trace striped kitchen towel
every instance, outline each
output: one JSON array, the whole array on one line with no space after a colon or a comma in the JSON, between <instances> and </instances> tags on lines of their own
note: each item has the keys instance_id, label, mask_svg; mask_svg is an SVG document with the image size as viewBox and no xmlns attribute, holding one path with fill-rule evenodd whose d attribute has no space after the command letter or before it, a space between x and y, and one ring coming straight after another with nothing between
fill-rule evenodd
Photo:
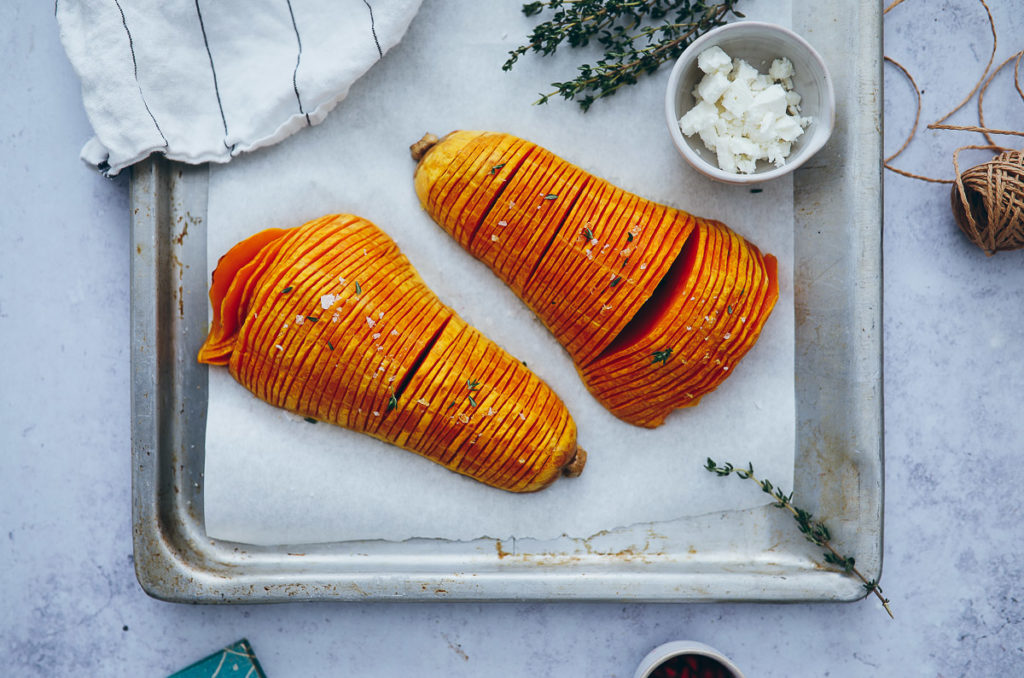
<instances>
[{"instance_id":1,"label":"striped kitchen towel","mask_svg":"<svg viewBox=\"0 0 1024 678\"><path fill-rule=\"evenodd\" d=\"M109 176L155 152L185 163L226 162L240 153L276 143L304 127L318 124L348 92L351 85L400 40L423 0L57 0L55 9L63 45L81 80L84 106L96 136L83 147L81 158Z\"/></svg>"}]
</instances>

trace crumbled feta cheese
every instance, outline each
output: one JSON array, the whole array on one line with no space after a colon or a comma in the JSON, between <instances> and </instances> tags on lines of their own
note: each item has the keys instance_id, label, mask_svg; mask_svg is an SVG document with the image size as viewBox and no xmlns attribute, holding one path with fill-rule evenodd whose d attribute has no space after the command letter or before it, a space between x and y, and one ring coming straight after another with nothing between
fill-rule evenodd
<instances>
[{"instance_id":1,"label":"crumbled feta cheese","mask_svg":"<svg viewBox=\"0 0 1024 678\"><path fill-rule=\"evenodd\" d=\"M720 168L732 173L754 173L759 159L781 167L792 150L792 145L810 124L811 118L800 116L801 96L792 90L793 65L788 59L778 58L772 62L767 75L759 72L744 60L734 60L719 47L712 47L698 55L698 67L705 75L693 91L695 105L678 121L681 132L687 136L697 135L708 149L714 153Z\"/></svg>"}]
</instances>

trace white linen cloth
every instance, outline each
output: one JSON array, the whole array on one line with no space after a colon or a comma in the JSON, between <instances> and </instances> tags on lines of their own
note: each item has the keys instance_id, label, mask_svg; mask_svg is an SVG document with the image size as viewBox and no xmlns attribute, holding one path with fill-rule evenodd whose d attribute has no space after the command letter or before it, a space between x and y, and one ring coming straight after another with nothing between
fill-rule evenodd
<instances>
[{"instance_id":1,"label":"white linen cloth","mask_svg":"<svg viewBox=\"0 0 1024 678\"><path fill-rule=\"evenodd\" d=\"M81 79L83 101L95 135L82 150L82 159L109 176L155 152L185 163L224 162L241 153L276 143L305 127L320 123L349 90L350 86L402 38L422 0L64 0L57 0L55 11L64 48Z\"/></svg>"}]
</instances>

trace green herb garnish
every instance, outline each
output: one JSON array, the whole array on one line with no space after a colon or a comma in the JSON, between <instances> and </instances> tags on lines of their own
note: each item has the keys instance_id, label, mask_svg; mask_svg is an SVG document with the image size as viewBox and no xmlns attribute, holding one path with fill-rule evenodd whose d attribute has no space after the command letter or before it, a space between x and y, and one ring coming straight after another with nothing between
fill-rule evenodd
<instances>
[{"instance_id":1,"label":"green herb garnish","mask_svg":"<svg viewBox=\"0 0 1024 678\"><path fill-rule=\"evenodd\" d=\"M293 290L293 286L288 286L281 290L281 294L285 294L289 293Z\"/></svg>"},{"instance_id":2,"label":"green herb garnish","mask_svg":"<svg viewBox=\"0 0 1024 678\"><path fill-rule=\"evenodd\" d=\"M318 321L320 317L312 316L306 316L307 320L314 323Z\"/></svg>"},{"instance_id":3,"label":"green herb garnish","mask_svg":"<svg viewBox=\"0 0 1024 678\"><path fill-rule=\"evenodd\" d=\"M357 295L361 295L362 291L362 287L358 281L355 282L355 287L356 293Z\"/></svg>"},{"instance_id":4,"label":"green herb garnish","mask_svg":"<svg viewBox=\"0 0 1024 678\"><path fill-rule=\"evenodd\" d=\"M304 421L305 421L311 424L315 424L318 423L316 419L311 417L304 417Z\"/></svg>"},{"instance_id":5,"label":"green herb garnish","mask_svg":"<svg viewBox=\"0 0 1024 678\"><path fill-rule=\"evenodd\" d=\"M534 104L545 104L553 95L576 101L585 112L598 99L613 95L623 86L635 84L641 76L654 73L663 63L676 59L695 38L710 29L725 23L729 15L744 16L734 8L737 0L709 1L705 0L545 0L525 3L521 9L528 18L548 10L552 12L550 19L535 26L525 44L511 51L502 69L508 72L522 55L532 52L545 56L555 53L560 45L584 49L594 40L605 54L593 64L582 64L572 80L550 83L555 90L541 96Z\"/></svg>"},{"instance_id":6,"label":"green herb garnish","mask_svg":"<svg viewBox=\"0 0 1024 678\"><path fill-rule=\"evenodd\" d=\"M553 200L558 198L558 194L550 194L550 193L544 196L545 201L546 200Z\"/></svg>"},{"instance_id":7,"label":"green herb garnish","mask_svg":"<svg viewBox=\"0 0 1024 678\"><path fill-rule=\"evenodd\" d=\"M632 232L628 232L630 233L627 233L627 242L633 242L634 238L634 236Z\"/></svg>"},{"instance_id":8,"label":"green herb garnish","mask_svg":"<svg viewBox=\"0 0 1024 678\"><path fill-rule=\"evenodd\" d=\"M622 279L621 276L616 276L610 283L610 287L614 287L617 286Z\"/></svg>"},{"instance_id":9,"label":"green herb garnish","mask_svg":"<svg viewBox=\"0 0 1024 678\"><path fill-rule=\"evenodd\" d=\"M595 239L595 237L593 231L588 227L587 227L583 229L583 233L589 242L590 239L591 240Z\"/></svg>"},{"instance_id":10,"label":"green herb garnish","mask_svg":"<svg viewBox=\"0 0 1024 678\"><path fill-rule=\"evenodd\" d=\"M792 504L792 492L788 494L777 488L767 479L759 480L754 474L753 466L749 462L746 469L735 468L730 462L721 467L709 456L704 469L721 477L734 474L741 479L749 479L760 485L763 492L773 496L776 500L773 506L791 512L801 532L807 540L820 547L826 549L823 555L824 562L839 568L843 573L856 575L867 593L872 593L879 599L890 618L894 618L888 599L884 597L877 580L869 580L856 569L854 556L842 556L831 543L831 534L824 522L814 520L813 514Z\"/></svg>"},{"instance_id":11,"label":"green herb garnish","mask_svg":"<svg viewBox=\"0 0 1024 678\"><path fill-rule=\"evenodd\" d=\"M334 347L332 343L328 339L327 344L329 350L333 351L334 349Z\"/></svg>"},{"instance_id":12,"label":"green herb garnish","mask_svg":"<svg viewBox=\"0 0 1024 678\"><path fill-rule=\"evenodd\" d=\"M665 365L672 354L673 350L672 348L667 348L663 350L652 352L652 364L661 363Z\"/></svg>"},{"instance_id":13,"label":"green herb garnish","mask_svg":"<svg viewBox=\"0 0 1024 678\"><path fill-rule=\"evenodd\" d=\"M386 411L389 412L397 408L398 404L398 399L394 393L392 393L389 398L388 405L387 403Z\"/></svg>"},{"instance_id":14,"label":"green herb garnish","mask_svg":"<svg viewBox=\"0 0 1024 678\"><path fill-rule=\"evenodd\" d=\"M505 163L501 163L496 165L495 165L490 169L489 174L493 175L494 174L499 170L505 166Z\"/></svg>"}]
</instances>

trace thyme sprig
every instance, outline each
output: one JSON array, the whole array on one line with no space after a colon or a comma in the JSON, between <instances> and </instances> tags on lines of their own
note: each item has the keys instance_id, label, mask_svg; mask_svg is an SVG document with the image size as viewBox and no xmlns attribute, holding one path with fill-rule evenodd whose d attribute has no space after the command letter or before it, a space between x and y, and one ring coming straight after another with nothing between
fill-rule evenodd
<instances>
[{"instance_id":1,"label":"thyme sprig","mask_svg":"<svg viewBox=\"0 0 1024 678\"><path fill-rule=\"evenodd\" d=\"M585 48L593 40L604 49L605 55L593 64L579 65L576 77L568 81L551 83L555 90L541 96L534 104L545 104L553 95L576 101L585 112L598 99L614 95L622 86L635 84L641 76L653 73L665 62L677 58L693 39L710 29L726 23L728 16L744 17L734 6L738 0L545 0L525 3L521 10L529 18L549 9L552 13L551 18L537 25L528 37L528 43L511 51L502 69L509 72L521 56L533 52L546 56L555 53L560 45Z\"/></svg>"},{"instance_id":2,"label":"thyme sprig","mask_svg":"<svg viewBox=\"0 0 1024 678\"><path fill-rule=\"evenodd\" d=\"M831 543L830 531L823 521L815 520L813 514L792 504L792 491L788 494L776 487L768 479L759 479L755 476L753 466L749 463L745 469L735 467L730 463L720 466L710 457L706 460L705 469L721 477L734 474L739 478L752 480L760 486L762 491L774 497L776 501L773 506L788 510L793 516L801 532L807 540L824 549L823 558L825 562L839 568L846 574L852 574L858 578L867 593L873 593L880 601L890 618L894 618L888 599L884 597L877 579L867 579L855 566L855 557L841 555Z\"/></svg>"}]
</instances>

